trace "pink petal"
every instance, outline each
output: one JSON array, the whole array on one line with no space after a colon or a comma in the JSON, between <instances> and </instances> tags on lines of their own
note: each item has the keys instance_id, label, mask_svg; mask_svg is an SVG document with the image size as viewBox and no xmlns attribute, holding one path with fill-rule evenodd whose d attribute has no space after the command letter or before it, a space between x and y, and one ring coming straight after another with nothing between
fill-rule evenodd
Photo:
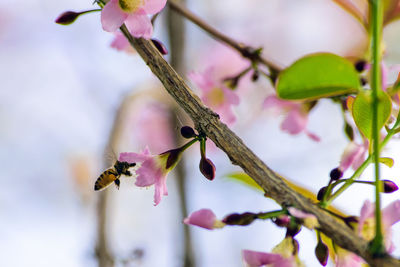
<instances>
[{"instance_id":1,"label":"pink petal","mask_svg":"<svg viewBox=\"0 0 400 267\"><path fill-rule=\"evenodd\" d=\"M270 95L264 100L263 107L264 108L275 108L279 110L284 109L290 109L297 108L299 105L300 104L290 101L283 100L279 98L275 95Z\"/></svg>"},{"instance_id":2,"label":"pink petal","mask_svg":"<svg viewBox=\"0 0 400 267\"><path fill-rule=\"evenodd\" d=\"M388 71L389 71L386 65L382 60L381 65L381 82L382 90L386 91L386 89L388 85Z\"/></svg>"},{"instance_id":3,"label":"pink petal","mask_svg":"<svg viewBox=\"0 0 400 267\"><path fill-rule=\"evenodd\" d=\"M220 116L222 122L228 125L231 125L236 122L236 117L233 112L231 106L228 104L224 104L224 105L215 110Z\"/></svg>"},{"instance_id":4,"label":"pink petal","mask_svg":"<svg viewBox=\"0 0 400 267\"><path fill-rule=\"evenodd\" d=\"M185 224L198 226L203 228L211 230L214 229L214 225L216 221L216 217L214 213L209 209L202 209L192 213L189 217L185 218L183 222L185 223Z\"/></svg>"},{"instance_id":5,"label":"pink petal","mask_svg":"<svg viewBox=\"0 0 400 267\"><path fill-rule=\"evenodd\" d=\"M119 0L110 0L104 7L101 12L101 21L103 29L104 30L110 32L115 32L124 22L128 16L125 12L123 12L119 6L118 1Z\"/></svg>"},{"instance_id":6,"label":"pink petal","mask_svg":"<svg viewBox=\"0 0 400 267\"><path fill-rule=\"evenodd\" d=\"M342 155L339 167L342 172L343 170L343 172L349 168L355 161L357 161L360 156L362 156L363 152L363 147L353 142L351 142L346 148Z\"/></svg>"},{"instance_id":7,"label":"pink petal","mask_svg":"<svg viewBox=\"0 0 400 267\"><path fill-rule=\"evenodd\" d=\"M150 154L149 150L146 148L142 153L126 152L120 153L119 158L118 160L122 162L134 163L138 163L143 162L148 159L152 157Z\"/></svg>"},{"instance_id":8,"label":"pink petal","mask_svg":"<svg viewBox=\"0 0 400 267\"><path fill-rule=\"evenodd\" d=\"M234 92L231 90L227 88L223 87L222 89L224 93L225 101L230 104L233 105L238 105L240 102L239 96Z\"/></svg>"},{"instance_id":9,"label":"pink petal","mask_svg":"<svg viewBox=\"0 0 400 267\"><path fill-rule=\"evenodd\" d=\"M136 172L138 176L136 180L135 185L141 187L146 187L155 184L160 177L162 176L162 172L160 168L157 165L153 157L143 162Z\"/></svg>"},{"instance_id":10,"label":"pink petal","mask_svg":"<svg viewBox=\"0 0 400 267\"><path fill-rule=\"evenodd\" d=\"M363 262L361 258L356 255L357 254L352 253L345 251L347 252L338 253L336 256L336 267L361 267Z\"/></svg>"},{"instance_id":11,"label":"pink petal","mask_svg":"<svg viewBox=\"0 0 400 267\"><path fill-rule=\"evenodd\" d=\"M288 210L291 215L297 218L304 219L308 218L317 219L315 215L307 213L293 207L289 207Z\"/></svg>"},{"instance_id":12,"label":"pink petal","mask_svg":"<svg viewBox=\"0 0 400 267\"><path fill-rule=\"evenodd\" d=\"M150 39L152 35L153 29L150 18L146 15L142 15L135 13L136 14L129 15L125 22L126 25L129 31L133 36L137 38L141 38Z\"/></svg>"},{"instance_id":13,"label":"pink petal","mask_svg":"<svg viewBox=\"0 0 400 267\"><path fill-rule=\"evenodd\" d=\"M302 112L298 109L292 109L288 114L284 121L283 121L281 125L281 129L288 132L293 135L302 132L306 127L308 120L307 115L302 114Z\"/></svg>"},{"instance_id":14,"label":"pink petal","mask_svg":"<svg viewBox=\"0 0 400 267\"><path fill-rule=\"evenodd\" d=\"M382 210L383 221L386 227L390 226L394 224L399 221L400 221L400 200L398 200L393 202L387 206Z\"/></svg>"},{"instance_id":15,"label":"pink petal","mask_svg":"<svg viewBox=\"0 0 400 267\"><path fill-rule=\"evenodd\" d=\"M271 253L260 252L248 250L243 250L242 253L243 261L250 267L258 267L263 266L269 264L273 264L273 266L280 266L291 267L294 265L290 262L292 261L288 262L279 254Z\"/></svg>"},{"instance_id":16,"label":"pink petal","mask_svg":"<svg viewBox=\"0 0 400 267\"><path fill-rule=\"evenodd\" d=\"M305 132L307 135L309 137L313 140L317 142L319 142L321 140L319 136L311 132L309 132L306 128Z\"/></svg>"},{"instance_id":17,"label":"pink petal","mask_svg":"<svg viewBox=\"0 0 400 267\"><path fill-rule=\"evenodd\" d=\"M212 78L212 74L213 68L208 68L207 70L202 73L195 72L191 72L188 74L188 78L197 86L204 92L206 92L212 89L215 87L215 83L213 79Z\"/></svg>"},{"instance_id":18,"label":"pink petal","mask_svg":"<svg viewBox=\"0 0 400 267\"><path fill-rule=\"evenodd\" d=\"M166 183L166 176L165 176L160 175L156 177L155 189L154 198L154 205L158 205L161 201L161 199L162 195L167 196L168 194Z\"/></svg>"},{"instance_id":19,"label":"pink petal","mask_svg":"<svg viewBox=\"0 0 400 267\"><path fill-rule=\"evenodd\" d=\"M161 11L164 7L166 3L166 0L145 0L144 6L141 7L145 10L145 12L148 14L155 14Z\"/></svg>"},{"instance_id":20,"label":"pink petal","mask_svg":"<svg viewBox=\"0 0 400 267\"><path fill-rule=\"evenodd\" d=\"M361 209L359 221L358 226L358 233L361 234L363 227L364 224L366 220L367 219L373 216L375 209L371 201L367 200L366 200L363 205Z\"/></svg>"},{"instance_id":21,"label":"pink petal","mask_svg":"<svg viewBox=\"0 0 400 267\"><path fill-rule=\"evenodd\" d=\"M134 49L131 47L129 42L123 34L119 32L117 32L110 46L115 49L119 51L124 51L130 53L134 52Z\"/></svg>"}]
</instances>

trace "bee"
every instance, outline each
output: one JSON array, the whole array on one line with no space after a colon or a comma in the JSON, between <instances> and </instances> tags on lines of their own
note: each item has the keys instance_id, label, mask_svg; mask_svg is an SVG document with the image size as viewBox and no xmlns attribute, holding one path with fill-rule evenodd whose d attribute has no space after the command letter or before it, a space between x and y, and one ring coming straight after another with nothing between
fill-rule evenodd
<instances>
[{"instance_id":1,"label":"bee","mask_svg":"<svg viewBox=\"0 0 400 267\"><path fill-rule=\"evenodd\" d=\"M121 175L132 176L132 174L129 170L129 168L133 167L137 164L135 163L130 163L126 162L116 161L113 167L110 168L104 171L98 178L95 183L94 188L95 191L104 189L108 186L114 182L118 189L119 189L120 184L120 180L119 179Z\"/></svg>"}]
</instances>

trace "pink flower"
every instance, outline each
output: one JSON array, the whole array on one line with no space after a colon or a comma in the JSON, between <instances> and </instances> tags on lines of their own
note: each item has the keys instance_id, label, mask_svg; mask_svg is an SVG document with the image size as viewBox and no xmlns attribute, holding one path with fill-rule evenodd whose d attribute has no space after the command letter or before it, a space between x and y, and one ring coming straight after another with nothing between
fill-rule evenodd
<instances>
[{"instance_id":1,"label":"pink flower","mask_svg":"<svg viewBox=\"0 0 400 267\"><path fill-rule=\"evenodd\" d=\"M166 3L166 0L110 0L104 7L101 13L101 22L104 30L110 32L115 32L124 23L132 35L137 38L141 37L148 39L151 37L153 29L150 18L149 19L148 14L155 14L161 11L164 7Z\"/></svg>"},{"instance_id":2,"label":"pink flower","mask_svg":"<svg viewBox=\"0 0 400 267\"><path fill-rule=\"evenodd\" d=\"M129 53L135 53L135 51L130 44L126 37L120 32L116 32L115 35L115 36L110 46L115 49L119 51L123 51Z\"/></svg>"},{"instance_id":3,"label":"pink flower","mask_svg":"<svg viewBox=\"0 0 400 267\"><path fill-rule=\"evenodd\" d=\"M276 246L272 251L274 253L267 253L248 250L243 250L242 253L243 260L246 266L247 267L259 267L263 266L280 267L292 267L303 266L297 255L297 247L297 242L290 237L286 237L283 241Z\"/></svg>"},{"instance_id":4,"label":"pink flower","mask_svg":"<svg viewBox=\"0 0 400 267\"><path fill-rule=\"evenodd\" d=\"M230 89L229 89L224 85L222 80L218 80L215 76L214 68L212 66L202 73L195 73L193 72L189 74L189 78L202 90L201 98L204 103L214 111L220 115L222 121L227 124L231 124L235 122L236 118L232 110L232 105L239 105L239 97Z\"/></svg>"},{"instance_id":5,"label":"pink flower","mask_svg":"<svg viewBox=\"0 0 400 267\"><path fill-rule=\"evenodd\" d=\"M206 229L213 230L211 229L221 228L225 226L225 224L218 220L217 219L214 213L209 209L202 209L192 213L189 217L185 218L183 222L185 223L185 224L198 226Z\"/></svg>"},{"instance_id":6,"label":"pink flower","mask_svg":"<svg viewBox=\"0 0 400 267\"><path fill-rule=\"evenodd\" d=\"M342 155L339 167L339 170L343 172L347 170L351 165L354 170L356 170L364 161L365 157L368 150L369 145L367 140L364 140L363 144L361 145L354 142L349 143Z\"/></svg>"},{"instance_id":7,"label":"pink flower","mask_svg":"<svg viewBox=\"0 0 400 267\"><path fill-rule=\"evenodd\" d=\"M265 100L263 106L264 108L268 108L275 109L279 113L287 113L286 117L281 125L281 129L289 133L289 134L296 135L304 131L312 140L316 141L320 141L319 137L306 129L308 121L308 111L305 109L303 104L301 103L279 99L276 95L269 95Z\"/></svg>"},{"instance_id":8,"label":"pink flower","mask_svg":"<svg viewBox=\"0 0 400 267\"><path fill-rule=\"evenodd\" d=\"M384 244L387 249L388 253L393 252L394 248L391 238L391 226L396 223L400 221L400 200L398 200L393 202L386 207L382 211L382 219L384 238ZM375 209L374 204L367 200L366 200L361 210L357 230L358 234L370 242L374 238L375 234L375 218L374 220ZM347 251L343 249L339 248L336 255L336 267L361 267L364 262L361 258L353 253Z\"/></svg>"},{"instance_id":9,"label":"pink flower","mask_svg":"<svg viewBox=\"0 0 400 267\"><path fill-rule=\"evenodd\" d=\"M179 162L182 152L178 147L178 149L170 150L158 155L151 155L147 148L141 153L126 152L120 154L119 161L122 161L132 163L136 163L140 167L136 170L137 178L135 185L139 187L147 187L153 185L155 186L154 201L155 205L158 205L160 203L162 195L166 196L168 193L166 185L166 181L167 175L176 165Z\"/></svg>"},{"instance_id":10,"label":"pink flower","mask_svg":"<svg viewBox=\"0 0 400 267\"><path fill-rule=\"evenodd\" d=\"M247 267L255 267L268 266L266 265L273 267L292 267L296 266L293 259L294 255L290 258L284 258L282 255L274 253L270 253L260 252L248 250L243 250L242 253L243 260L246 266Z\"/></svg>"}]
</instances>

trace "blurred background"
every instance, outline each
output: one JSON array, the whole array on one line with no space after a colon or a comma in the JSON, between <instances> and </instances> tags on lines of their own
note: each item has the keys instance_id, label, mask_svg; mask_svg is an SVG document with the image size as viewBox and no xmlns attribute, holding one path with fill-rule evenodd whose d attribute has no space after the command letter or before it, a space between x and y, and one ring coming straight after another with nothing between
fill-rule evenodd
<instances>
[{"instance_id":1,"label":"blurred background","mask_svg":"<svg viewBox=\"0 0 400 267\"><path fill-rule=\"evenodd\" d=\"M207 152L217 168L216 179L212 182L205 179L198 170L199 154L198 147L194 146L186 152L180 167L169 175L167 182L169 193L157 207L153 206L153 188L143 189L135 187L133 179L122 179L119 192L113 185L103 192L94 192L93 185L98 176L108 167L115 154L125 151L139 151L147 145L153 146L152 152L159 153L184 142L176 138L180 127L191 123L176 107L138 55L115 50L109 46L115 36L102 30L99 12L83 16L69 27L53 23L58 14L68 10L80 11L93 8L91 1L1 0L0 5L0 61L1 95L0 116L0 158L2 162L0 197L0 266L98 266L101 237L116 266L211 266L242 266L241 249L269 251L284 237L285 231L268 222L258 221L247 227L227 227L221 230L210 231L194 227L189 227L190 239L184 236L183 218L200 208L210 208L221 218L229 213L266 211L278 208L274 201L264 198L262 194L227 179L226 175L240 169L231 165L229 159L214 147ZM283 67L307 53L326 51L344 56L361 57L367 47L366 34L356 21L331 1L308 0L198 1L186 0L188 8L231 37L254 47L264 47L264 56ZM268 80L261 78L255 83L245 82L239 92L241 103L235 110L238 121L232 128L272 169L315 192L327 183L330 170L337 167L341 155L348 142L342 130L342 115L339 107L326 100L320 101L309 117L309 129L321 137L321 143L314 142L304 134L290 136L279 129L282 118L262 109L262 101L273 92ZM191 71L201 71L216 64L226 76L241 72L244 62L235 52L220 44L186 20L185 24L183 59L177 62L180 73L185 76ZM372 197L373 190L366 185L352 187L334 202L337 207L350 214L358 215L364 200ZM384 36L386 44L385 61L389 66L400 62L400 22L394 22L385 29ZM314 256L315 234L304 228L298 236L300 243L300 258L309 266L319 266ZM179 33L168 34L168 15L165 9L156 21L154 35L171 50L170 39L179 38ZM400 167L396 162L393 168L382 167L383 178L399 182ZM382 152L386 156L399 157L399 141L395 140ZM400 197L399 192L383 196L384 206ZM393 228L395 244L400 247L400 225ZM180 191L183 185L185 191L184 206ZM372 179L369 168L362 177ZM221 61L222 55L229 55L230 61ZM183 184L178 175L186 173ZM393 253L400 257L400 248ZM105 222L104 228L99 227L99 222ZM389 78L394 81L394 73Z\"/></svg>"}]
</instances>

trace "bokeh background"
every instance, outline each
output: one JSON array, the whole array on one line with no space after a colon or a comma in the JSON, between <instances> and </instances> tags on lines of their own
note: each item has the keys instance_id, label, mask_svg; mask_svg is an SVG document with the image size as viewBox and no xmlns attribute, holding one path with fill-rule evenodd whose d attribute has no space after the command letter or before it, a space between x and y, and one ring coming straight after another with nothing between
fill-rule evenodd
<instances>
[{"instance_id":1,"label":"bokeh background","mask_svg":"<svg viewBox=\"0 0 400 267\"><path fill-rule=\"evenodd\" d=\"M141 142L140 133L143 128L159 125L160 117L149 115L143 110L149 94L170 104L169 96L162 94L160 84L138 56L109 48L114 35L102 31L99 12L86 15L70 26L61 26L54 23L55 18L65 10L84 10L92 8L91 1L1 0L0 5L0 94L2 102L0 106L0 158L2 162L0 176L0 266L96 266L97 215L96 210L99 193L93 191L94 181L106 167L105 153L117 112L124 100L129 99L122 121L122 128L117 147L111 147L114 152L142 150L147 144ZM329 51L345 56L361 57L366 45L365 33L353 19L331 1L307 0L199 1L187 0L187 6L217 28L236 39L255 47L264 46L264 55L283 67L305 54L320 51ZM310 115L309 128L322 138L318 144L304 135L290 136L278 128L282 119L261 108L262 101L273 90L265 78L255 83L246 83L240 94L242 103L235 110L239 122L232 127L244 140L271 168L315 192L327 182L330 170L337 166L347 141L342 131L341 113L339 107L326 100L321 101ZM172 172L168 179L169 197L164 197L160 205L153 207L153 188L141 189L134 187L132 180L124 179L120 190L110 186L106 215L108 244L117 266L182 266L184 249L182 219L188 214L182 214L176 173ZM278 208L276 204L255 191L227 179L226 175L239 169L232 166L227 157L216 149L208 151L217 168L217 178L211 183L198 172L199 153L196 146L185 153L187 209L191 212L203 208L211 208L220 217L233 212L257 212ZM285 232L269 222L256 222L248 227L230 227L214 231L190 227L196 266L242 266L241 249L269 251L283 238ZM187 21L185 37L184 73L203 70L214 63L229 73L232 63L219 61L219 54L233 53ZM334 204L349 214L358 214L364 200L372 197L372 187L358 186L348 190ZM400 62L400 22L394 22L385 29L386 52L385 60L388 66ZM315 234L305 229L299 235L301 259L309 266L319 266L313 255ZM164 13L156 21L155 36L169 46ZM399 181L400 166L396 163L392 169L382 167L383 178ZM399 159L399 142L395 139L382 154ZM187 119L179 113L171 118L178 122L169 128L169 134L176 134ZM400 247L400 226L393 227L394 242ZM400 196L397 192L383 197L384 206ZM155 108L161 114L167 112L162 105ZM362 177L370 180L372 176L369 169ZM400 257L400 248L394 254Z\"/></svg>"}]
</instances>

